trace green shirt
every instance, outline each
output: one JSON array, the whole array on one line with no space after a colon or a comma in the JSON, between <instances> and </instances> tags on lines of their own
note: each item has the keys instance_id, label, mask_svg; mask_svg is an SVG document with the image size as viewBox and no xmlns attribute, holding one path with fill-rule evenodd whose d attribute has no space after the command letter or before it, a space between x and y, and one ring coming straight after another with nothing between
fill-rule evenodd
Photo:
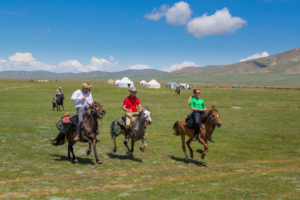
<instances>
[{"instance_id":1,"label":"green shirt","mask_svg":"<svg viewBox=\"0 0 300 200\"><path fill-rule=\"evenodd\" d=\"M194 97L190 100L190 108L203 109L205 108L204 101L202 99L198 98L198 99Z\"/></svg>"}]
</instances>

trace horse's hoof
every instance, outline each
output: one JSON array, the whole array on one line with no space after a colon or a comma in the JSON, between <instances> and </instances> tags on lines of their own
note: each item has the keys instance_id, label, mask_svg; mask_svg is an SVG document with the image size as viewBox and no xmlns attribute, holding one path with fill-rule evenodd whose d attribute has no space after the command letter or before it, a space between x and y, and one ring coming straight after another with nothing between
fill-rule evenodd
<instances>
[{"instance_id":1,"label":"horse's hoof","mask_svg":"<svg viewBox=\"0 0 300 200\"><path fill-rule=\"evenodd\" d=\"M201 159L204 159L205 158L205 154L201 154Z\"/></svg>"},{"instance_id":2,"label":"horse's hoof","mask_svg":"<svg viewBox=\"0 0 300 200\"><path fill-rule=\"evenodd\" d=\"M117 149L113 149L113 153L116 153L117 151Z\"/></svg>"},{"instance_id":3,"label":"horse's hoof","mask_svg":"<svg viewBox=\"0 0 300 200\"><path fill-rule=\"evenodd\" d=\"M197 149L196 152L200 153L201 155L203 151L201 149Z\"/></svg>"},{"instance_id":4,"label":"horse's hoof","mask_svg":"<svg viewBox=\"0 0 300 200\"><path fill-rule=\"evenodd\" d=\"M78 163L78 159L76 157L74 160L74 163Z\"/></svg>"},{"instance_id":5,"label":"horse's hoof","mask_svg":"<svg viewBox=\"0 0 300 200\"><path fill-rule=\"evenodd\" d=\"M133 157L133 153L131 152L127 152L126 154L128 155L126 156Z\"/></svg>"},{"instance_id":6,"label":"horse's hoof","mask_svg":"<svg viewBox=\"0 0 300 200\"><path fill-rule=\"evenodd\" d=\"M193 158L193 154L191 154L190 157Z\"/></svg>"},{"instance_id":7,"label":"horse's hoof","mask_svg":"<svg viewBox=\"0 0 300 200\"><path fill-rule=\"evenodd\" d=\"M104 162L98 161L97 160L97 164L102 164Z\"/></svg>"},{"instance_id":8,"label":"horse's hoof","mask_svg":"<svg viewBox=\"0 0 300 200\"><path fill-rule=\"evenodd\" d=\"M89 155L90 155L91 151L92 150L87 150L86 154Z\"/></svg>"},{"instance_id":9,"label":"horse's hoof","mask_svg":"<svg viewBox=\"0 0 300 200\"><path fill-rule=\"evenodd\" d=\"M144 148L140 147L140 151L143 152L144 152Z\"/></svg>"}]
</instances>

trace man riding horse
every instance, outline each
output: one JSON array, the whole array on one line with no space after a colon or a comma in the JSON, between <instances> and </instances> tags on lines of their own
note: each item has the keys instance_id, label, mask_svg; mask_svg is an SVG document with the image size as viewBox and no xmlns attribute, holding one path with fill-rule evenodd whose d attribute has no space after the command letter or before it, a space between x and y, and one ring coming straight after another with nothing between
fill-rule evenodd
<instances>
[{"instance_id":1,"label":"man riding horse","mask_svg":"<svg viewBox=\"0 0 300 200\"><path fill-rule=\"evenodd\" d=\"M131 122L135 121L137 117L138 112L137 109L137 105L140 113L142 111L142 107L140 103L140 100L136 97L137 91L138 90L134 87L133 87L129 89L130 95L125 98L123 104L123 110L125 111L126 115L126 121L125 123L126 127L126 131L128 131L130 127Z\"/></svg>"},{"instance_id":2,"label":"man riding horse","mask_svg":"<svg viewBox=\"0 0 300 200\"><path fill-rule=\"evenodd\" d=\"M78 120L76 128L76 135L74 139L76 141L80 140L79 139L79 136L83 120L85 114L89 112L89 106L90 108L93 104L93 100L92 95L90 91L91 90L91 86L89 84L85 83L82 84L82 89L80 90L76 90L73 94L72 93L71 100L75 102L75 106L78 117Z\"/></svg>"},{"instance_id":3,"label":"man riding horse","mask_svg":"<svg viewBox=\"0 0 300 200\"><path fill-rule=\"evenodd\" d=\"M60 86L56 91L56 98L58 98L63 94L62 87Z\"/></svg>"}]
</instances>

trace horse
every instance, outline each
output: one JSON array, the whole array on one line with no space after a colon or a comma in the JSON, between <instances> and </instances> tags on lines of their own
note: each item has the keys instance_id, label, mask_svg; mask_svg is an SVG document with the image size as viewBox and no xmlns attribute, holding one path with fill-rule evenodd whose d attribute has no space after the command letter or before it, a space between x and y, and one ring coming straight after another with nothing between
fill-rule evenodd
<instances>
[{"instance_id":1,"label":"horse","mask_svg":"<svg viewBox=\"0 0 300 200\"><path fill-rule=\"evenodd\" d=\"M82 128L80 134L80 142L88 142L89 144L89 148L87 151L87 155L91 154L92 149L92 145L93 145L93 149L96 161L99 165L103 163L98 159L96 146L97 140L96 136L97 136L98 123L97 119L102 119L106 112L102 105L98 102L94 102L91 108L91 109L90 113L86 113L83 120ZM72 153L73 158L72 158L74 162L78 162L78 160L75 155L73 150L73 146L76 142L74 140L76 133L76 126L72 125L70 129L65 133L59 132L59 133L55 139L51 141L52 145L56 146L65 144L65 138L67 138L68 142L68 158L71 159L70 153Z\"/></svg>"},{"instance_id":2,"label":"horse","mask_svg":"<svg viewBox=\"0 0 300 200\"><path fill-rule=\"evenodd\" d=\"M204 150L198 149L195 151L201 154L201 158L204 159L208 151L208 146L207 142L209 138L211 138L212 135L216 126L220 127L222 123L220 119L220 115L218 111L215 106L212 106L206 115L202 118L202 122L200 130L200 132L198 135L197 141L203 145L204 146ZM186 152L186 145L188 146L190 153L190 157L193 158L193 151L190 145L194 136L194 129L188 128L185 125L186 121L184 118L183 120L175 122L173 127L174 135L179 136L180 134L182 143L182 148L185 154L185 158L187 162L188 156ZM185 138L186 134L189 138L185 144Z\"/></svg>"},{"instance_id":3,"label":"horse","mask_svg":"<svg viewBox=\"0 0 300 200\"><path fill-rule=\"evenodd\" d=\"M120 120L124 122L121 117L119 120L112 121L111 126L111 131L110 131L114 144L113 152L116 153L117 151L116 138L121 134L125 135L125 137L124 144L127 149L128 150L126 154L129 156L133 156L134 149L134 145L136 141L141 140L144 147L140 147L140 151L144 152L147 146L147 144L144 137L145 135L145 128L152 123L151 114L151 113L147 108L143 108L141 112L137 115L137 119L135 122L131 122L131 124L129 130L125 130L125 124L121 125L118 123ZM116 126L119 126L120 132L119 134L116 134L114 130L115 130ZM131 139L131 148L129 148L128 143L129 139Z\"/></svg>"},{"instance_id":4,"label":"horse","mask_svg":"<svg viewBox=\"0 0 300 200\"><path fill-rule=\"evenodd\" d=\"M56 103L57 111L60 111L60 106L62 106L63 111L64 109L64 105L63 104L64 98L64 94L62 94L56 97Z\"/></svg>"},{"instance_id":5,"label":"horse","mask_svg":"<svg viewBox=\"0 0 300 200\"><path fill-rule=\"evenodd\" d=\"M175 91L175 94L180 95L181 90L180 87L177 87Z\"/></svg>"}]
</instances>

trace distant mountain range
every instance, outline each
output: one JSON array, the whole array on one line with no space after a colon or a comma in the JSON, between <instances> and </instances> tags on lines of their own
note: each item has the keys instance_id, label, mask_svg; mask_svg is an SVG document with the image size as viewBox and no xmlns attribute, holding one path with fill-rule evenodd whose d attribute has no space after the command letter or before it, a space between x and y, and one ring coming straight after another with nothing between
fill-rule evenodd
<instances>
[{"instance_id":1,"label":"distant mountain range","mask_svg":"<svg viewBox=\"0 0 300 200\"><path fill-rule=\"evenodd\" d=\"M201 67L192 67L194 66L184 68L180 70L172 72L174 74L199 74L197 73L206 74L222 75L229 74L267 74L271 73L290 74L300 74L300 47L289 51L282 53L262 58L250 60L242 62L238 62L230 65L216 65Z\"/></svg>"},{"instance_id":2,"label":"distant mountain range","mask_svg":"<svg viewBox=\"0 0 300 200\"><path fill-rule=\"evenodd\" d=\"M167 74L167 72L155 69L144 69L142 70L126 70L118 72L114 72L94 71L90 72L74 73L58 73L46 71L4 71L0 72L0 78L3 79L35 79L39 78L58 79L81 79L79 80L88 79L95 80L99 79L116 78L121 78L124 76L133 77L138 76L159 75L163 74Z\"/></svg>"},{"instance_id":3,"label":"distant mountain range","mask_svg":"<svg viewBox=\"0 0 300 200\"><path fill-rule=\"evenodd\" d=\"M96 71L85 73L57 73L46 71L4 71L0 72L0 79L48 79L71 80L106 80L110 78L117 79L126 76L134 80L139 80L143 79L148 80L154 78L161 81L171 81L196 83L205 85L209 85L213 84L217 85L224 84L231 84L238 83L248 85L285 86L300 87L300 47L286 52L262 58L245 61L227 65L215 65L200 67L191 66L170 73L155 69L133 70L128 70L117 72L112 72Z\"/></svg>"}]
</instances>

